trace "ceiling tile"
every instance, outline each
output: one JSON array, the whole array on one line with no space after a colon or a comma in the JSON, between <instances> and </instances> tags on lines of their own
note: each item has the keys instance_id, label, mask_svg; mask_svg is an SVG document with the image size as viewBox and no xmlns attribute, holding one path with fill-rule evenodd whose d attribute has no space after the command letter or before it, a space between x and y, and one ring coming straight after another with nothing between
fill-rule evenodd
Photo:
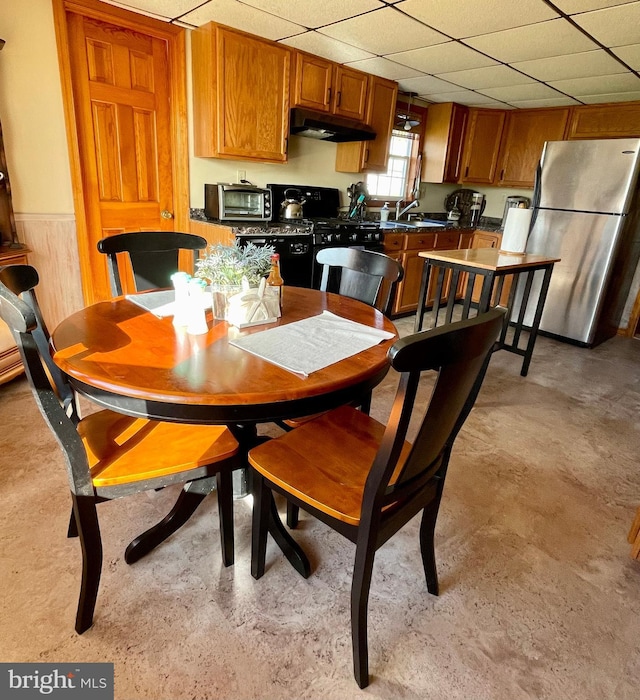
<instances>
[{"instance_id":1,"label":"ceiling tile","mask_svg":"<svg viewBox=\"0 0 640 700\"><path fill-rule=\"evenodd\" d=\"M559 95L555 98L524 100L511 100L510 103L513 107L523 109L555 107L578 105L580 102L569 97Z\"/></svg>"},{"instance_id":2,"label":"ceiling tile","mask_svg":"<svg viewBox=\"0 0 640 700\"><path fill-rule=\"evenodd\" d=\"M213 21L273 40L277 40L297 34L304 31L304 27L247 6L235 0L215 0L215 2L209 2L196 10L185 15L180 19L197 27L209 22Z\"/></svg>"},{"instance_id":3,"label":"ceiling tile","mask_svg":"<svg viewBox=\"0 0 640 700\"><path fill-rule=\"evenodd\" d=\"M390 59L422 71L433 74L481 67L495 64L498 62L454 41L447 43L388 55Z\"/></svg>"},{"instance_id":4,"label":"ceiling tile","mask_svg":"<svg viewBox=\"0 0 640 700\"><path fill-rule=\"evenodd\" d=\"M434 93L425 98L437 103L446 102L454 102L465 105L481 106L493 106L501 108L505 108L507 106L503 103L470 90L449 93Z\"/></svg>"},{"instance_id":5,"label":"ceiling tile","mask_svg":"<svg viewBox=\"0 0 640 700\"><path fill-rule=\"evenodd\" d=\"M547 82L553 80L558 80L591 76L612 74L624 71L624 67L603 50L590 51L514 63L510 64L515 68L539 80Z\"/></svg>"},{"instance_id":6,"label":"ceiling tile","mask_svg":"<svg viewBox=\"0 0 640 700\"><path fill-rule=\"evenodd\" d=\"M577 24L587 31L596 39L609 47L638 43L639 37L640 13L640 2L635 2L605 9L578 15L574 17Z\"/></svg>"},{"instance_id":7,"label":"ceiling tile","mask_svg":"<svg viewBox=\"0 0 640 700\"><path fill-rule=\"evenodd\" d=\"M640 44L636 44L632 45L616 47L612 49L613 53L620 57L625 63L635 70L640 70Z\"/></svg>"},{"instance_id":8,"label":"ceiling tile","mask_svg":"<svg viewBox=\"0 0 640 700\"><path fill-rule=\"evenodd\" d=\"M392 80L396 81L401 79L422 76L421 72L416 70L381 57L375 57L373 58L351 62L346 64L356 69Z\"/></svg>"},{"instance_id":9,"label":"ceiling tile","mask_svg":"<svg viewBox=\"0 0 640 700\"><path fill-rule=\"evenodd\" d=\"M306 27L315 28L356 16L385 6L380 0L320 0L293 0L243 0L244 3L263 11L271 13Z\"/></svg>"},{"instance_id":10,"label":"ceiling tile","mask_svg":"<svg viewBox=\"0 0 640 700\"><path fill-rule=\"evenodd\" d=\"M284 44L328 59L339 63L343 63L366 59L374 57L370 53L352 46L350 46L332 38L314 31L310 31L303 34L297 35L283 41Z\"/></svg>"},{"instance_id":11,"label":"ceiling tile","mask_svg":"<svg viewBox=\"0 0 640 700\"><path fill-rule=\"evenodd\" d=\"M635 91L640 89L640 78L630 73L621 73L614 75L600 76L580 78L556 81L551 81L549 84L564 92L573 96L604 94Z\"/></svg>"},{"instance_id":12,"label":"ceiling tile","mask_svg":"<svg viewBox=\"0 0 640 700\"><path fill-rule=\"evenodd\" d=\"M398 7L404 12L424 22L435 29L455 38L468 37L520 26L558 17L558 13L554 11L542 0L481 0L406 0Z\"/></svg>"},{"instance_id":13,"label":"ceiling tile","mask_svg":"<svg viewBox=\"0 0 640 700\"><path fill-rule=\"evenodd\" d=\"M387 54L447 42L448 38L390 7L369 13L322 28L319 32L379 55Z\"/></svg>"},{"instance_id":14,"label":"ceiling tile","mask_svg":"<svg viewBox=\"0 0 640 700\"><path fill-rule=\"evenodd\" d=\"M591 104L613 102L623 102L640 100L640 91L636 91L632 92L611 93L596 95L581 95L580 100L587 104Z\"/></svg>"},{"instance_id":15,"label":"ceiling tile","mask_svg":"<svg viewBox=\"0 0 640 700\"><path fill-rule=\"evenodd\" d=\"M496 65L471 70L450 72L438 74L438 77L461 86L472 89L478 89L522 84L535 82L534 78L528 78L517 71L503 65Z\"/></svg>"},{"instance_id":16,"label":"ceiling tile","mask_svg":"<svg viewBox=\"0 0 640 700\"><path fill-rule=\"evenodd\" d=\"M498 60L507 63L567 54L579 51L595 50L598 46L585 36L565 19L556 19L529 26L512 29L473 38L466 40L467 44L494 57Z\"/></svg>"},{"instance_id":17,"label":"ceiling tile","mask_svg":"<svg viewBox=\"0 0 640 700\"><path fill-rule=\"evenodd\" d=\"M459 91L459 86L451 84L447 82L431 76L423 76L414 78L404 79L399 82L400 89L406 92L413 92L419 95L427 95L430 93L441 93Z\"/></svg>"},{"instance_id":18,"label":"ceiling tile","mask_svg":"<svg viewBox=\"0 0 640 700\"><path fill-rule=\"evenodd\" d=\"M161 17L168 20L177 18L190 11L202 3L195 0L103 0L108 4L130 10L137 11L150 16Z\"/></svg>"},{"instance_id":19,"label":"ceiling tile","mask_svg":"<svg viewBox=\"0 0 640 700\"><path fill-rule=\"evenodd\" d=\"M560 11L570 15L600 9L607 7L623 4L635 1L636 0L554 0L554 3Z\"/></svg>"},{"instance_id":20,"label":"ceiling tile","mask_svg":"<svg viewBox=\"0 0 640 700\"><path fill-rule=\"evenodd\" d=\"M551 88L540 83L515 86L511 86L482 89L482 93L490 97L510 103L514 100L535 99L554 98L559 94Z\"/></svg>"}]
</instances>

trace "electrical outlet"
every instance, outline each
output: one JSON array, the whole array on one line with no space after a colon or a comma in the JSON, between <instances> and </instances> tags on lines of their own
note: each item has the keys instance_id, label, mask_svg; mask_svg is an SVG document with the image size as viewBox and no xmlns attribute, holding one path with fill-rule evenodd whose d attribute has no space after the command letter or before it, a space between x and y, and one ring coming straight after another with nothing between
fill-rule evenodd
<instances>
[{"instance_id":1,"label":"electrical outlet","mask_svg":"<svg viewBox=\"0 0 640 700\"><path fill-rule=\"evenodd\" d=\"M238 169L237 172L237 183L241 183L242 181L246 179L246 170L242 170Z\"/></svg>"}]
</instances>

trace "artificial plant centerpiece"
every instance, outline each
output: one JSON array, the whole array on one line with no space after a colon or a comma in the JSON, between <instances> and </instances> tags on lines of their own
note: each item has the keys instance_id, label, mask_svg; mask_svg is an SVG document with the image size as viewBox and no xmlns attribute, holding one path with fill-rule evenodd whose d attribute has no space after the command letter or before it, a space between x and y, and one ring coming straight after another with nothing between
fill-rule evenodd
<instances>
[{"instance_id":1,"label":"artificial plant centerpiece","mask_svg":"<svg viewBox=\"0 0 640 700\"><path fill-rule=\"evenodd\" d=\"M261 280L269 273L271 262L271 257L275 250L272 245L258 246L250 242L241 247L237 242L233 245L214 244L209 247L205 256L196 261L196 276L207 280L211 286L213 304L214 318L227 319L228 299L232 296L250 288L257 288Z\"/></svg>"}]
</instances>

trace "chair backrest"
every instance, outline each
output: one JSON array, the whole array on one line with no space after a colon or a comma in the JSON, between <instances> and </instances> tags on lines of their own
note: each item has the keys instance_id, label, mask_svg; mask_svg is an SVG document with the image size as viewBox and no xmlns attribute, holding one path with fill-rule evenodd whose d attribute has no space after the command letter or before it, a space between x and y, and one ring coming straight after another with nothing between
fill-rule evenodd
<instances>
[{"instance_id":1,"label":"chair backrest","mask_svg":"<svg viewBox=\"0 0 640 700\"><path fill-rule=\"evenodd\" d=\"M152 232L145 231L119 234L102 239L97 243L98 250L108 256L109 273L112 295L117 296L122 295L121 271L118 265L118 253L127 253L132 266L136 291L141 291L171 287L171 275L178 270L179 250L199 251L206 248L208 242L203 237L187 233L162 231Z\"/></svg>"},{"instance_id":2,"label":"chair backrest","mask_svg":"<svg viewBox=\"0 0 640 700\"><path fill-rule=\"evenodd\" d=\"M406 337L396 342L388 352L392 367L400 373L400 382L384 435L366 484L363 505L363 513L379 510L392 503L404 502L418 496L422 489L428 488L435 475L444 480L451 450L456 437L472 408L482 384L495 342L502 328L505 309L495 308L474 318L442 326ZM406 436L422 371L435 370L437 374L430 400L410 452L398 474L394 474Z\"/></svg>"},{"instance_id":3,"label":"chair backrest","mask_svg":"<svg viewBox=\"0 0 640 700\"><path fill-rule=\"evenodd\" d=\"M49 349L49 333L40 309L35 291L35 287L39 284L39 277L35 268L29 265L18 264L0 267L0 282L7 287L10 292L19 297L28 304L33 313L35 322L32 332L32 336L57 392L62 401L65 408L76 423L78 419L76 411L73 392L65 377L52 360Z\"/></svg>"},{"instance_id":4,"label":"chair backrest","mask_svg":"<svg viewBox=\"0 0 640 700\"><path fill-rule=\"evenodd\" d=\"M340 248L327 248L319 250L316 255L316 261L323 265L320 291L332 291L365 302L386 314L389 312L395 286L403 278L403 269L400 263L383 253L353 248L344 247Z\"/></svg>"},{"instance_id":5,"label":"chair backrest","mask_svg":"<svg viewBox=\"0 0 640 700\"><path fill-rule=\"evenodd\" d=\"M42 353L37 337L42 331L35 312L31 305L15 294L3 280L7 277L5 267L0 273L0 317L12 331L36 402L43 416L56 438L64 454L70 488L78 496L93 496L94 492L86 453L76 427L76 422L68 414L45 368L50 372L51 365L46 359L50 357L48 348ZM24 275L34 275L37 284L37 273L29 266L14 266L28 269ZM16 278L18 276L15 270L10 273Z\"/></svg>"}]
</instances>

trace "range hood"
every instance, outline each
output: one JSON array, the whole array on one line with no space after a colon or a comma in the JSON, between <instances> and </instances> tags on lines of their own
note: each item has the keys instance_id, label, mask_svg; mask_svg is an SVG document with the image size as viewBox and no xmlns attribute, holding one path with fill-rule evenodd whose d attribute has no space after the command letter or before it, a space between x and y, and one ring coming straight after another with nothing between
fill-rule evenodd
<instances>
[{"instance_id":1,"label":"range hood","mask_svg":"<svg viewBox=\"0 0 640 700\"><path fill-rule=\"evenodd\" d=\"M294 108L291 112L290 133L295 135L333 142L365 141L374 139L376 135L375 131L369 126L363 123L306 109Z\"/></svg>"}]
</instances>

